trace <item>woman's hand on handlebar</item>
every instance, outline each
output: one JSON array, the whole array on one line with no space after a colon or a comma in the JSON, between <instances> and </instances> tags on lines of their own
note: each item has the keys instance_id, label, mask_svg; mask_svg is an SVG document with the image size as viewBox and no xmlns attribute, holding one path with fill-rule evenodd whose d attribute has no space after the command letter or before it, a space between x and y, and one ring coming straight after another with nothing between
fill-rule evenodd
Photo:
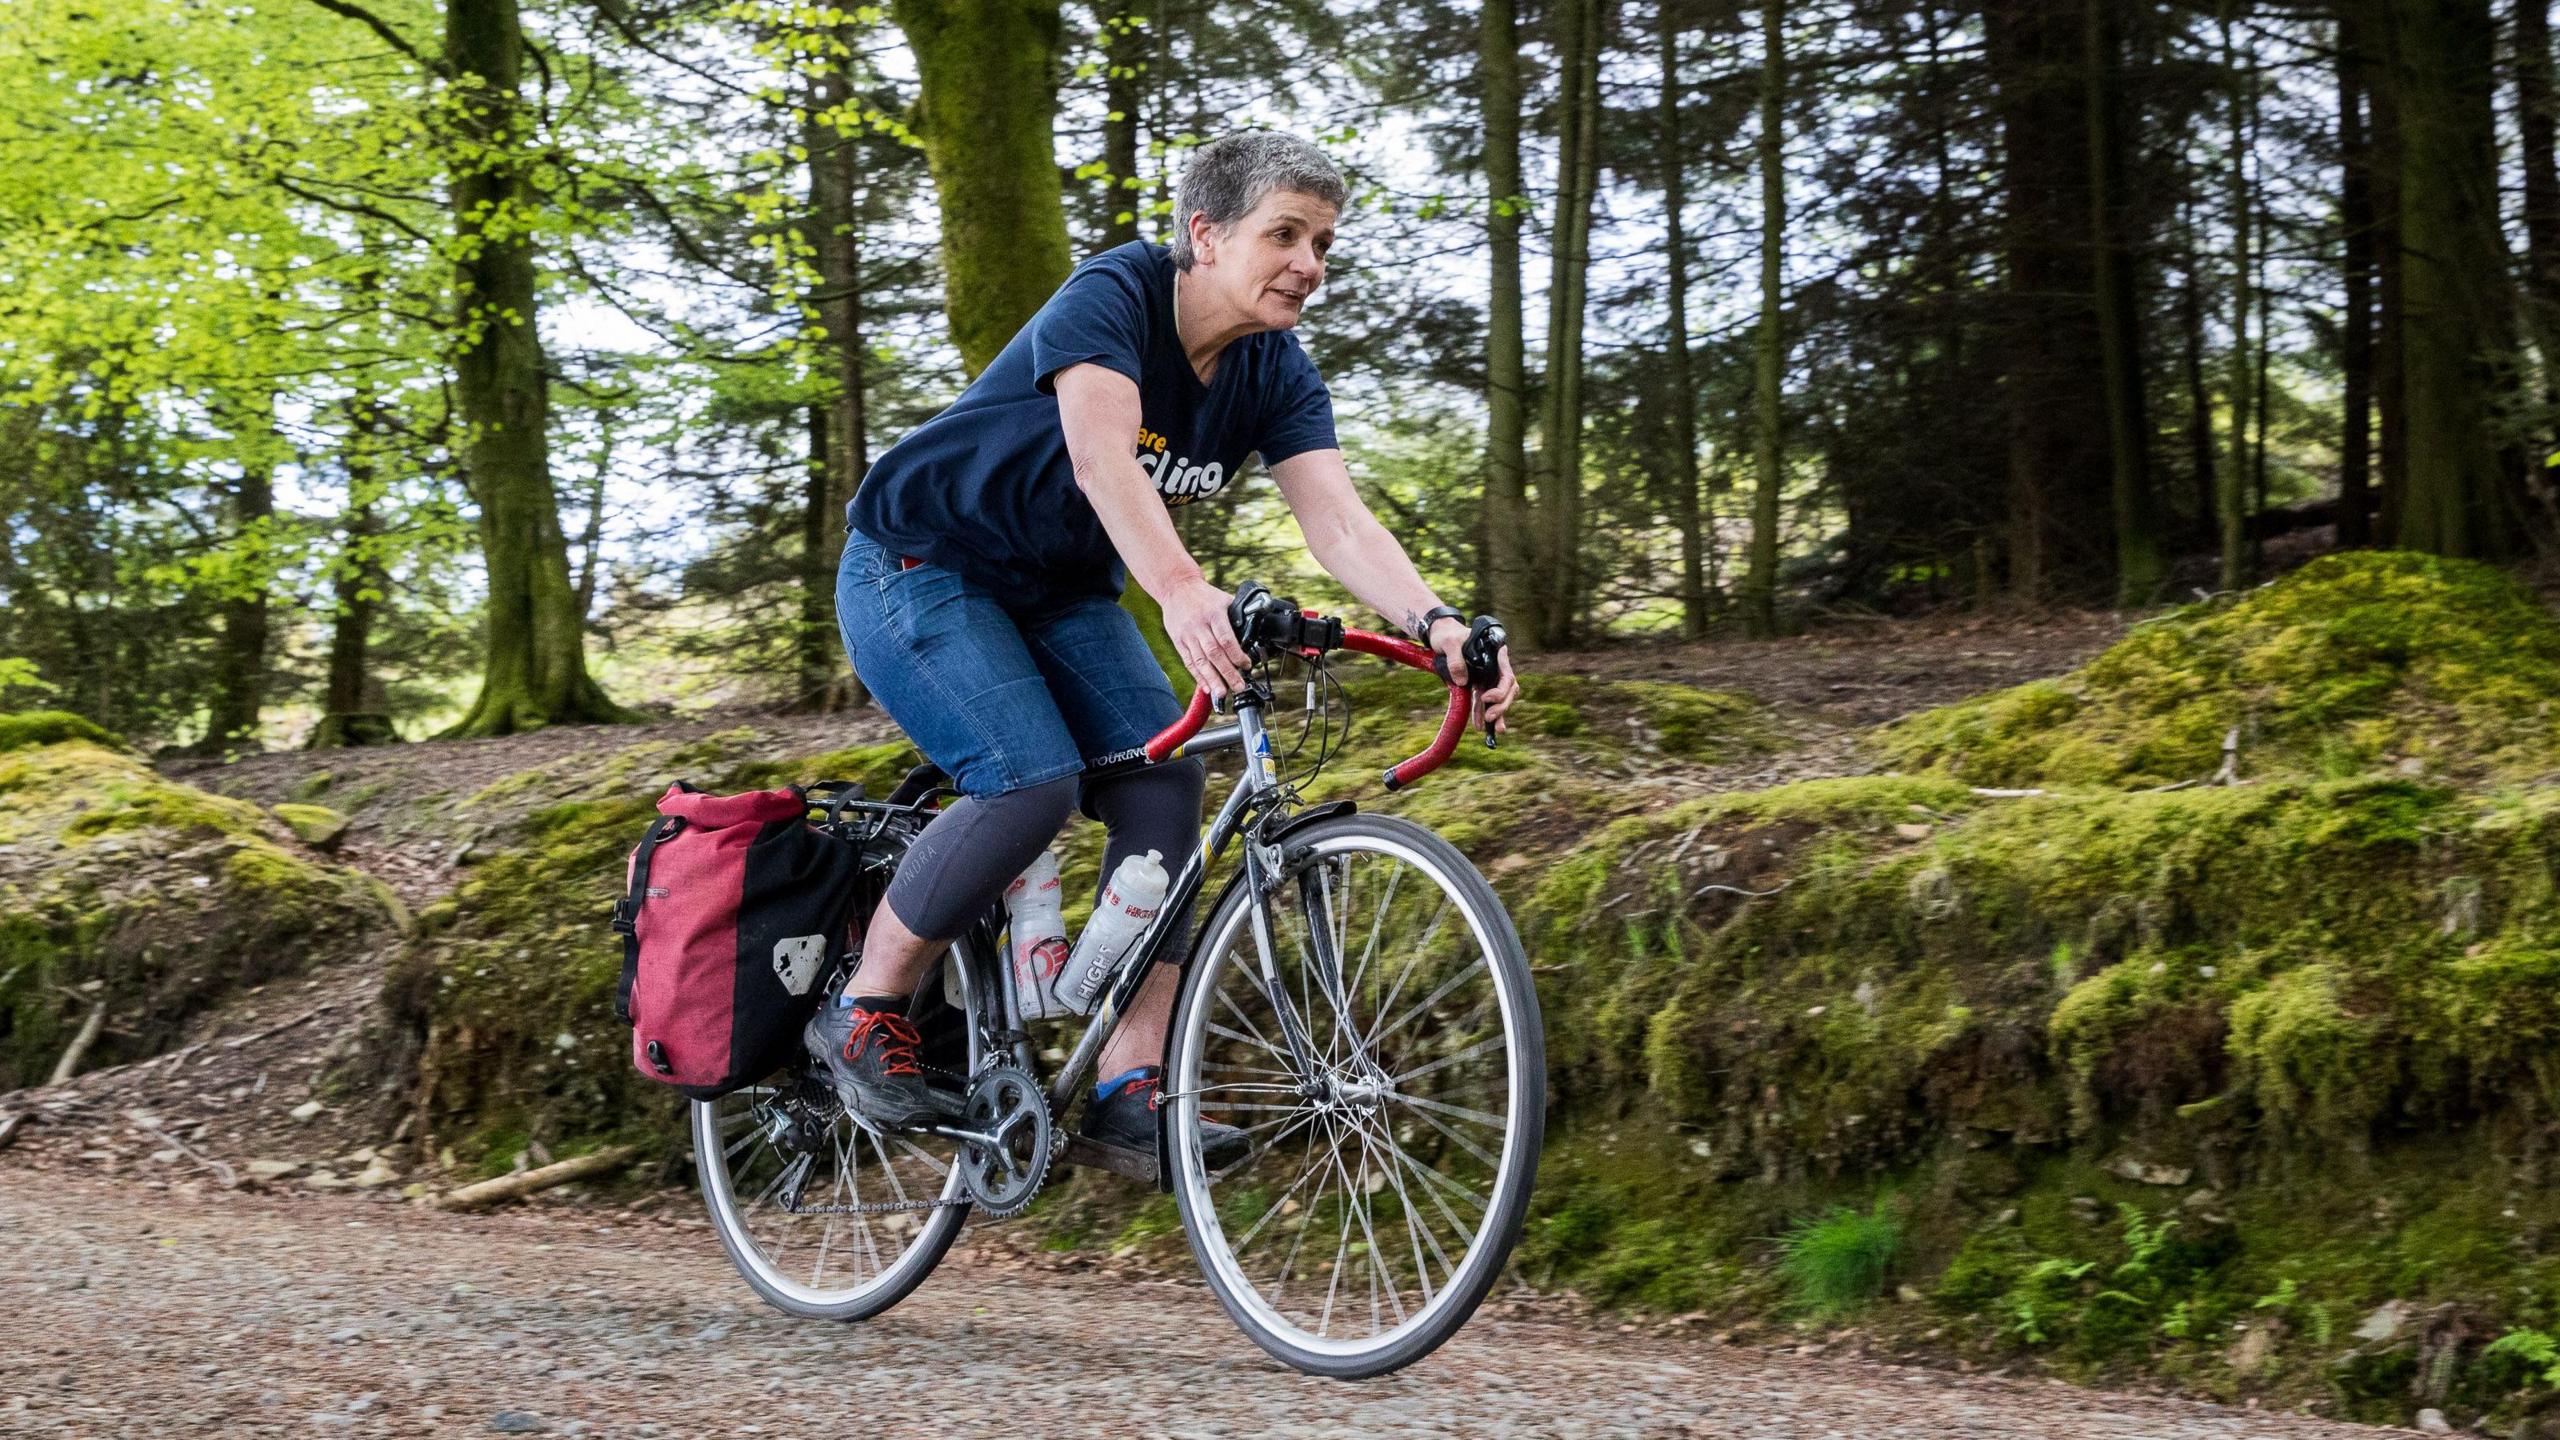
<instances>
[{"instance_id":1,"label":"woman's hand on handlebar","mask_svg":"<svg viewBox=\"0 0 2560 1440\"><path fill-rule=\"evenodd\" d=\"M1198 686L1220 702L1242 686L1242 673L1248 659L1229 620L1230 595L1202 579L1192 579L1162 601L1163 622L1171 642Z\"/></svg>"},{"instance_id":2,"label":"woman's hand on handlebar","mask_svg":"<svg viewBox=\"0 0 2560 1440\"><path fill-rule=\"evenodd\" d=\"M1500 669L1500 682L1493 687L1476 692L1474 699L1474 720L1477 725L1491 727L1491 733L1507 732L1506 711L1518 697L1519 683L1512 667L1509 648L1505 645L1495 652ZM1444 617L1432 626L1429 636L1429 646L1440 655L1445 674L1464 678L1470 673L1463 650L1470 634L1468 627L1454 618Z\"/></svg>"}]
</instances>

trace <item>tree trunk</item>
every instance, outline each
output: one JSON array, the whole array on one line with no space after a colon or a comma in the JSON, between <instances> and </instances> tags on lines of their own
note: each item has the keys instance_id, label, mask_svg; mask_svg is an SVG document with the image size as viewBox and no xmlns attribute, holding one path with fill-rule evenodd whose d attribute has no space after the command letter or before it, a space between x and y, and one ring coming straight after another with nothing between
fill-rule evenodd
<instances>
[{"instance_id":1,"label":"tree trunk","mask_svg":"<svg viewBox=\"0 0 2560 1440\"><path fill-rule=\"evenodd\" d=\"M858 37L840 31L836 37L848 53L834 57L812 78L805 146L809 154L811 211L808 223L817 286L805 309L813 316L819 373L829 382L825 398L811 409L810 465L804 484L798 702L800 707L829 712L861 705L869 698L848 664L835 620L834 593L848 506L867 468L867 425L864 362L862 241L856 191L861 172L855 139L838 120L852 100L851 64Z\"/></svg>"},{"instance_id":2,"label":"tree trunk","mask_svg":"<svg viewBox=\"0 0 2560 1440\"><path fill-rule=\"evenodd\" d=\"M335 605L323 716L306 741L306 749L350 747L399 742L381 689L370 671L370 634L390 583L380 546L381 527L377 509L382 493L379 446L386 419L378 397L367 391L348 405L350 428L344 466L349 492L341 523L345 548L333 578Z\"/></svg>"},{"instance_id":3,"label":"tree trunk","mask_svg":"<svg viewBox=\"0 0 2560 1440\"><path fill-rule=\"evenodd\" d=\"M1566 28L1561 47L1558 200L1549 299L1547 411L1538 469L1546 587L1536 618L1537 639L1542 647L1559 649L1572 641L1585 597L1580 557L1583 340L1590 255L1589 241L1598 165L1598 69L1606 25L1604 0L1569 0L1557 18Z\"/></svg>"},{"instance_id":4,"label":"tree trunk","mask_svg":"<svg viewBox=\"0 0 2560 1440\"><path fill-rule=\"evenodd\" d=\"M1709 620L1705 529L1702 522L1701 481L1697 452L1697 399L1692 371L1687 302L1688 276L1684 220L1687 153L1682 141L1678 32L1673 6L1662 3L1659 10L1660 91L1659 104L1665 223L1667 346L1671 454L1666 472L1681 543L1682 633L1692 640L1704 636Z\"/></svg>"},{"instance_id":5,"label":"tree trunk","mask_svg":"<svg viewBox=\"0 0 2560 1440\"><path fill-rule=\"evenodd\" d=\"M2010 592L2037 601L2066 586L2084 590L2114 570L2115 553L2106 361L2097 300L2098 280L2090 227L2093 210L2085 19L2076 9L2039 0L2000 0L1985 12L1985 50L1998 91L2003 178L2002 408L2006 439Z\"/></svg>"},{"instance_id":6,"label":"tree trunk","mask_svg":"<svg viewBox=\"0 0 2560 1440\"><path fill-rule=\"evenodd\" d=\"M446 0L446 60L456 83L472 100L458 110L451 204L458 243L457 286L461 331L454 363L455 399L464 436L459 458L478 516L486 577L484 676L479 698L447 737L498 736L555 723L638 719L609 700L589 675L548 454L546 377L538 330L535 256L528 236L538 199L523 172L533 160L532 128L518 93L524 44L516 0Z\"/></svg>"},{"instance_id":7,"label":"tree trunk","mask_svg":"<svg viewBox=\"0 0 2560 1440\"><path fill-rule=\"evenodd\" d=\"M2396 67L2399 47L2395 0L2346 0L2359 10L2359 30L2367 63L2364 70L2369 108L2376 306L2373 381L2376 427L2376 487L2374 531L2377 542L2388 544L2399 531L2399 515L2407 494L2408 437L2405 378L2406 323L2404 238L2400 220L2402 143Z\"/></svg>"},{"instance_id":8,"label":"tree trunk","mask_svg":"<svg viewBox=\"0 0 2560 1440\"><path fill-rule=\"evenodd\" d=\"M2182 286L2179 303L2182 338L2182 372L2188 399L2187 437L2189 453L2192 541L2217 533L2218 491L2212 398L2205 374L2204 263L2200 255L2193 217L2189 213L2183 225L2185 245Z\"/></svg>"},{"instance_id":9,"label":"tree trunk","mask_svg":"<svg viewBox=\"0 0 2560 1440\"><path fill-rule=\"evenodd\" d=\"M576 612L582 625L591 617L593 600L599 584L605 502L611 467L613 444L612 416L599 414L599 453L583 499L584 516L573 583Z\"/></svg>"},{"instance_id":10,"label":"tree trunk","mask_svg":"<svg viewBox=\"0 0 2560 1440\"><path fill-rule=\"evenodd\" d=\"M1777 634L1776 591L1783 478L1783 388L1787 345L1783 325L1783 249L1786 221L1786 183L1782 127L1787 86L1783 0L1761 0L1763 49L1756 148L1762 195L1759 316L1755 340L1754 443L1757 472L1748 567L1743 584L1744 622L1753 635L1765 637Z\"/></svg>"},{"instance_id":11,"label":"tree trunk","mask_svg":"<svg viewBox=\"0 0 2560 1440\"><path fill-rule=\"evenodd\" d=\"M1060 180L1054 154L1055 74L1061 38L1059 0L894 0L891 11L915 58L920 88L916 125L937 190L950 331L969 375L977 375L1063 282L1071 267Z\"/></svg>"},{"instance_id":12,"label":"tree trunk","mask_svg":"<svg viewBox=\"0 0 2560 1440\"><path fill-rule=\"evenodd\" d=\"M2121 118L2121 42L2112 21L2113 0L2084 0L2091 207L2097 310L2112 464L2112 492L2118 606L2138 607L2154 600L2165 576L2150 470L2151 430L2147 408L2140 314L2123 191L2124 145Z\"/></svg>"},{"instance_id":13,"label":"tree trunk","mask_svg":"<svg viewBox=\"0 0 2560 1440\"><path fill-rule=\"evenodd\" d=\"M2226 183L2233 238L2231 317L2233 340L2226 375L2227 400L2231 411L2231 451L2219 481L2216 506L2220 588L2237 589L2246 577L2245 509L2250 468L2249 431L2254 382L2249 339L2253 304L2251 246L2252 205L2248 172L2248 130L2249 92L2255 77L2242 61L2234 30L2235 0L2220 0L2220 25L2230 127L2230 158Z\"/></svg>"},{"instance_id":14,"label":"tree trunk","mask_svg":"<svg viewBox=\"0 0 2560 1440\"><path fill-rule=\"evenodd\" d=\"M2372 410L2375 331L2373 305L2375 246L2372 149L2364 114L2371 60L2365 52L2360 0L2346 0L2340 6L2337 26L2339 139L2342 167L2340 196L2343 237L2342 420L2337 537L2341 547L2363 547L2372 543Z\"/></svg>"},{"instance_id":15,"label":"tree trunk","mask_svg":"<svg viewBox=\"0 0 2560 1440\"><path fill-rule=\"evenodd\" d=\"M234 576L220 606L221 632L215 652L207 731L196 748L207 754L260 749L260 724L269 646L270 527L275 511L273 480L273 402L270 397L253 415L245 411L235 431L241 474L233 495L231 519L234 537L246 573Z\"/></svg>"},{"instance_id":16,"label":"tree trunk","mask_svg":"<svg viewBox=\"0 0 2560 1440\"><path fill-rule=\"evenodd\" d=\"M1124 13L1104 18L1105 106L1102 160L1105 166L1101 234L1104 246L1117 246L1141 239L1138 208L1142 201L1138 140L1143 83L1150 45L1148 30L1133 7Z\"/></svg>"},{"instance_id":17,"label":"tree trunk","mask_svg":"<svg viewBox=\"0 0 2560 1440\"><path fill-rule=\"evenodd\" d=\"M1520 135L1522 97L1514 0L1484 0L1480 14L1479 63L1483 90L1488 249L1490 257L1486 402L1488 413L1485 562L1491 607L1510 620L1515 640L1535 640L1535 551L1529 511L1524 320L1520 239L1526 199L1523 193Z\"/></svg>"},{"instance_id":18,"label":"tree trunk","mask_svg":"<svg viewBox=\"0 0 2560 1440\"><path fill-rule=\"evenodd\" d=\"M2548 437L2553 416L2560 411L2560 161L2555 161L2555 101L2548 0L2514 0L2515 75L2528 261L2525 269L2529 331L2541 360L2542 448L2547 454L2555 445ZM2541 467L2528 465L2529 474Z\"/></svg>"},{"instance_id":19,"label":"tree trunk","mask_svg":"<svg viewBox=\"0 0 2560 1440\"><path fill-rule=\"evenodd\" d=\"M2515 553L2525 540L2515 478L2492 430L2508 387L2514 349L2505 242L2501 231L2494 140L2491 20L2487 0L2395 0L2396 51L2391 69L2400 129L2399 210L2403 256L2403 388L2407 429L2407 479L2392 542L2401 547L2457 556L2495 557Z\"/></svg>"}]
</instances>

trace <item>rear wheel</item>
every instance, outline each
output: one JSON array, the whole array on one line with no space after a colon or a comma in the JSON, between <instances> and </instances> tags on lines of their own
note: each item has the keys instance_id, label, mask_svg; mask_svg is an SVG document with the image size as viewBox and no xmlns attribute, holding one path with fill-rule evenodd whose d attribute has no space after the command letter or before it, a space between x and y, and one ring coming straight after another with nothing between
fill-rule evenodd
<instances>
[{"instance_id":1,"label":"rear wheel","mask_svg":"<svg viewBox=\"0 0 2560 1440\"><path fill-rule=\"evenodd\" d=\"M692 1134L698 1174L714 1230L748 1285L774 1307L803 1317L851 1321L877 1315L910 1294L941 1260L959 1234L969 1210L952 1140L880 1130L846 1113L821 1067L805 1059L747 1089L692 1107ZM962 941L941 963L957 976L947 998L941 968L929 975L910 1011L932 1046L966 1054L960 1073L974 1073L980 1059L971 966L961 963Z\"/></svg>"},{"instance_id":2,"label":"rear wheel","mask_svg":"<svg viewBox=\"0 0 2560 1440\"><path fill-rule=\"evenodd\" d=\"M1287 838L1292 869L1268 899L1269 969L1256 938L1249 887L1233 886L1211 918L1177 1010L1165 1096L1176 1196L1193 1250L1212 1289L1241 1328L1268 1353L1305 1372L1349 1379L1390 1372L1432 1352L1463 1325L1500 1275L1520 1232L1536 1170L1545 1102L1542 1024L1526 959L1512 923L1488 885L1460 853L1426 829L1393 817L1358 815L1316 823ZM1244 1158L1216 1172L1204 1166L1198 1128L1204 1113L1240 1126L1254 1145Z\"/></svg>"}]
</instances>

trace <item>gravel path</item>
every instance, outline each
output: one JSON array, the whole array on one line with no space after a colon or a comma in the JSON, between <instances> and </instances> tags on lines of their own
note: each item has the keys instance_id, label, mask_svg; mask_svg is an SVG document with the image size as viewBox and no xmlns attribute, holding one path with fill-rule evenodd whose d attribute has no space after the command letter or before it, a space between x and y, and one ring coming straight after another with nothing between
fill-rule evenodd
<instances>
[{"instance_id":1,"label":"gravel path","mask_svg":"<svg viewBox=\"0 0 2560 1440\"><path fill-rule=\"evenodd\" d=\"M620 1436L837 1433L860 1406L895 1433L946 1434L953 1418L996 1436L1696 1436L1852 1440L2043 1437L2065 1440L2310 1440L2391 1433L2170 1401L1605 1332L1584 1325L1481 1318L1447 1350L1400 1375L1352 1386L1294 1376L1252 1350L1196 1284L1045 1273L964 1247L922 1291L888 1316L855 1328L794 1321L764 1309L733 1278L707 1230L693 1224L566 1208L466 1218L344 1196L225 1193L10 1166L0 1179L0 1435L48 1436L579 1433Z\"/></svg>"}]
</instances>

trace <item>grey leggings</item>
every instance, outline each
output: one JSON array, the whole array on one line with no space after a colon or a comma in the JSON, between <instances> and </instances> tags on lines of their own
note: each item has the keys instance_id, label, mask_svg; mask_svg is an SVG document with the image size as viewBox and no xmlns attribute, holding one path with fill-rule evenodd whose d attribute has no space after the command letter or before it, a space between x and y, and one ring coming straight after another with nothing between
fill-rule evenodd
<instances>
[{"instance_id":1,"label":"grey leggings","mask_svg":"<svg viewBox=\"0 0 2560 1440\"><path fill-rule=\"evenodd\" d=\"M1125 856L1159 850L1169 873L1177 872L1198 840L1206 776L1199 761L1190 760L1141 768L1096 783L1068 777L997 794L965 797L941 812L916 839L887 890L886 900L897 918L915 935L934 942L957 938L980 912L1001 901L1005 887L1050 843L1079 798L1085 814L1105 824L1107 836L1100 881L1105 884ZM1188 910L1175 918L1186 929L1191 919Z\"/></svg>"}]
</instances>

